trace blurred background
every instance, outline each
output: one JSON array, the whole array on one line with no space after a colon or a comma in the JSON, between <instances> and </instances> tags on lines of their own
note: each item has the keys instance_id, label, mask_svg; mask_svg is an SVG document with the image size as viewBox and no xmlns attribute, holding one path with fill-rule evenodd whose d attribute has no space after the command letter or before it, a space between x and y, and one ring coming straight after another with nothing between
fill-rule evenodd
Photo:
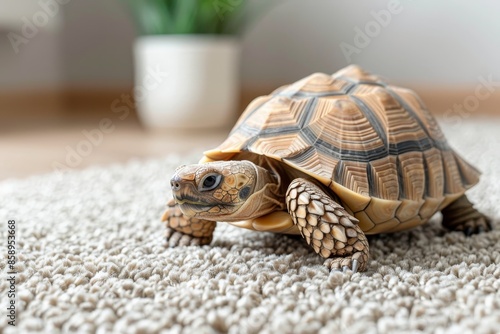
<instances>
[{"instance_id":1,"label":"blurred background","mask_svg":"<svg viewBox=\"0 0 500 334\"><path fill-rule=\"evenodd\" d=\"M315 72L332 73L349 64L358 64L392 83L414 89L440 121L459 126L461 122L476 117L500 117L500 42L499 2L490 1L413 1L283 0L135 1L113 0L0 0L0 179L82 168L95 164L103 164L198 151L217 145L224 138L238 116L252 99Z\"/></svg>"}]
</instances>

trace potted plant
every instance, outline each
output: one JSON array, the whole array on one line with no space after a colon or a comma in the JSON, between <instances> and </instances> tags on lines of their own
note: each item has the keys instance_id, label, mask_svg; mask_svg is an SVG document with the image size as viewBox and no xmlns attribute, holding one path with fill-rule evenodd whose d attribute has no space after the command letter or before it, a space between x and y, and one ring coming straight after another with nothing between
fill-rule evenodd
<instances>
[{"instance_id":1,"label":"potted plant","mask_svg":"<svg viewBox=\"0 0 500 334\"><path fill-rule=\"evenodd\" d=\"M135 97L139 116L144 125L150 128L203 128L226 127L234 121L238 101L239 85L239 60L240 44L236 35L242 23L241 17L243 0L129 0L128 3L137 21L141 34L134 45L135 67Z\"/></svg>"}]
</instances>

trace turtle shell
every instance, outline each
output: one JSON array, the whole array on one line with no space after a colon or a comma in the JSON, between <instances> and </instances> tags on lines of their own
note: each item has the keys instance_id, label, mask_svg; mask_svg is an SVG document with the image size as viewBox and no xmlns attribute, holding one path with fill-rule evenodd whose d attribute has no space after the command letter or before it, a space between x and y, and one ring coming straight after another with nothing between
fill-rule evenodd
<instances>
[{"instance_id":1,"label":"turtle shell","mask_svg":"<svg viewBox=\"0 0 500 334\"><path fill-rule=\"evenodd\" d=\"M451 149L436 121L413 91L386 84L378 78L353 65L343 69L332 75L316 73L294 83L280 88L269 95L255 99L242 114L227 139L216 149L205 152L206 160L229 160L240 152L249 152L273 158L313 177L331 189L339 196L347 210L351 211L360 221L361 228L368 234L406 229L424 223L435 213L463 194L470 187L478 182L480 173Z\"/></svg>"}]
</instances>

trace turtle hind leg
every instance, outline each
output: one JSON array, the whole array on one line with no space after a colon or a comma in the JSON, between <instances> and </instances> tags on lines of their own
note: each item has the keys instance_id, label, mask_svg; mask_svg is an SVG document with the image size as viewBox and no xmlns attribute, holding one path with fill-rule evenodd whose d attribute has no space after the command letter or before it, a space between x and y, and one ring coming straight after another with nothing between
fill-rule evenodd
<instances>
[{"instance_id":1,"label":"turtle hind leg","mask_svg":"<svg viewBox=\"0 0 500 334\"><path fill-rule=\"evenodd\" d=\"M216 226L216 222L185 216L173 199L167 203L167 209L163 215L162 220L166 226L166 242L169 247L196 245L200 246L208 244L212 241L213 236L213 232Z\"/></svg>"},{"instance_id":2,"label":"turtle hind leg","mask_svg":"<svg viewBox=\"0 0 500 334\"><path fill-rule=\"evenodd\" d=\"M492 230L491 222L489 218L475 209L472 204L464 194L456 200L443 209L441 210L443 217L443 226L452 231L461 231L468 236L479 233Z\"/></svg>"},{"instance_id":3,"label":"turtle hind leg","mask_svg":"<svg viewBox=\"0 0 500 334\"><path fill-rule=\"evenodd\" d=\"M358 225L358 220L350 215L347 211L316 185L308 180L298 178L294 180L288 188L286 196L287 207L294 223L298 228L308 244L321 256L326 259L324 263L330 270L345 270L350 269L354 272L366 270L369 253L368 240Z\"/></svg>"}]
</instances>

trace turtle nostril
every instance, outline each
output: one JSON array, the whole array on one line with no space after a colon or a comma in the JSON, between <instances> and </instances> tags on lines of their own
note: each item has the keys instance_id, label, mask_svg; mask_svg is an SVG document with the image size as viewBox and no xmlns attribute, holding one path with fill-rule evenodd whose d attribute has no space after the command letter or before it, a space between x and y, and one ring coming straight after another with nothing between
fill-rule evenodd
<instances>
[{"instance_id":1,"label":"turtle nostril","mask_svg":"<svg viewBox=\"0 0 500 334\"><path fill-rule=\"evenodd\" d=\"M179 190L180 190L181 186L179 182L176 182L172 181L171 184L172 189L176 191Z\"/></svg>"},{"instance_id":2,"label":"turtle nostril","mask_svg":"<svg viewBox=\"0 0 500 334\"><path fill-rule=\"evenodd\" d=\"M175 176L170 180L170 184L173 191L179 191L181 189L182 185L182 179L180 177L176 176Z\"/></svg>"}]
</instances>

